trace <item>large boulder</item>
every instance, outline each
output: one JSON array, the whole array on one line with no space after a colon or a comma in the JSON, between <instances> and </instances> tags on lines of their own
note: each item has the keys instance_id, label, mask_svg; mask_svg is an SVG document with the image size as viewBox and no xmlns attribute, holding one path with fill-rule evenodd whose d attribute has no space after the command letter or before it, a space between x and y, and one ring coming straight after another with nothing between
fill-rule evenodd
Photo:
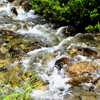
<instances>
[{"instance_id":1,"label":"large boulder","mask_svg":"<svg viewBox=\"0 0 100 100\"><path fill-rule=\"evenodd\" d=\"M71 60L69 58L63 57L59 59L55 62L55 67L60 70L60 69L64 67L65 64L69 65Z\"/></svg>"},{"instance_id":2,"label":"large boulder","mask_svg":"<svg viewBox=\"0 0 100 100\"><path fill-rule=\"evenodd\" d=\"M69 77L77 77L84 74L85 73L95 73L96 70L94 65L90 62L88 61L84 61L86 62L79 62L75 64L71 64L65 68L66 71Z\"/></svg>"}]
</instances>

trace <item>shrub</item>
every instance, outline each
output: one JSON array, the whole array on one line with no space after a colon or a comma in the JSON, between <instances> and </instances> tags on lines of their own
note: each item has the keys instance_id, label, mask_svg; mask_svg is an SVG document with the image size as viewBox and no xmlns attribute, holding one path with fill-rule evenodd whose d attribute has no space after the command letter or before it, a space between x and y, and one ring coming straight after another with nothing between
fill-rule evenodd
<instances>
[{"instance_id":1,"label":"shrub","mask_svg":"<svg viewBox=\"0 0 100 100\"><path fill-rule=\"evenodd\" d=\"M99 20L100 14L100 7L99 3L100 5L100 0L34 0L29 3L31 4L33 9L35 9L36 12L41 14L46 17L48 17L49 21L51 18L51 20L56 21L65 22L69 24L76 25L77 25L76 22L81 24L85 23L85 27L89 25L94 25L92 26L96 25L96 24L100 19Z\"/></svg>"},{"instance_id":2,"label":"shrub","mask_svg":"<svg viewBox=\"0 0 100 100\"><path fill-rule=\"evenodd\" d=\"M92 32L93 33L97 31L98 32L99 31L100 33L100 23L98 22L95 26L89 25L84 29L88 32Z\"/></svg>"}]
</instances>

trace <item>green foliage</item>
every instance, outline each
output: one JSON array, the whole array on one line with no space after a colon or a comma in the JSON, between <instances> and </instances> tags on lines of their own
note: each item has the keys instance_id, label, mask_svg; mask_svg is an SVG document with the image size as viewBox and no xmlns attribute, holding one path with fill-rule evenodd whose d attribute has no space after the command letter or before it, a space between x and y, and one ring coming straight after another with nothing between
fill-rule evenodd
<instances>
[{"instance_id":1,"label":"green foliage","mask_svg":"<svg viewBox=\"0 0 100 100\"><path fill-rule=\"evenodd\" d=\"M7 64L2 64L4 65L0 65L0 68L6 65Z\"/></svg>"},{"instance_id":2,"label":"green foliage","mask_svg":"<svg viewBox=\"0 0 100 100\"><path fill-rule=\"evenodd\" d=\"M100 31L100 23L99 22L93 27L96 29Z\"/></svg>"},{"instance_id":3,"label":"green foliage","mask_svg":"<svg viewBox=\"0 0 100 100\"><path fill-rule=\"evenodd\" d=\"M88 32L92 32L94 29L94 27L90 25L87 25L89 26L84 29Z\"/></svg>"},{"instance_id":4,"label":"green foliage","mask_svg":"<svg viewBox=\"0 0 100 100\"><path fill-rule=\"evenodd\" d=\"M92 32L96 30L96 31L100 31L100 23L98 22L95 26L89 25L87 25L89 26L84 29L88 32Z\"/></svg>"},{"instance_id":5,"label":"green foliage","mask_svg":"<svg viewBox=\"0 0 100 100\"><path fill-rule=\"evenodd\" d=\"M51 17L52 19L58 21L62 21L60 22L64 21L68 23L72 24L76 21L83 22L83 21L87 23L86 24L87 27L89 24L93 26L99 21L100 21L100 7L99 3L100 5L100 0L34 0L29 3L31 4L33 9L39 13L43 14L42 15L46 14L44 15L50 15L46 17ZM89 28L90 27L91 27L90 29L90 31L92 27L90 25ZM98 29L98 26L94 26L97 27Z\"/></svg>"},{"instance_id":6,"label":"green foliage","mask_svg":"<svg viewBox=\"0 0 100 100\"><path fill-rule=\"evenodd\" d=\"M11 76L7 85L4 84L0 84L0 90L1 94L0 95L2 94L2 99L0 97L0 100L27 100L29 99L31 93L30 89L34 89L38 86L43 84L42 83L38 83L33 85L28 85L40 74L33 75L27 83L25 82L17 86L21 88L19 89L21 89L19 93L16 89L16 88L14 90L9 90L11 79L13 77L14 73L14 71ZM14 87L12 88L17 87L13 85L12 87ZM6 87L6 89L3 89L3 87ZM38 96L44 95L42 94ZM24 77L25 72L23 75ZM38 97L37 95L35 98ZM18 81L17 79L16 81ZM10 93L8 92L10 91Z\"/></svg>"}]
</instances>

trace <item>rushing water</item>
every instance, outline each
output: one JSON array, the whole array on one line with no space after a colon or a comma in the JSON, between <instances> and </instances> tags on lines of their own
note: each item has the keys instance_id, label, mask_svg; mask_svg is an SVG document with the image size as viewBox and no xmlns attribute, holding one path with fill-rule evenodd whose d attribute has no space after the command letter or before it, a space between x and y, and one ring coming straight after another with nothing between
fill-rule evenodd
<instances>
[{"instance_id":1,"label":"rushing water","mask_svg":"<svg viewBox=\"0 0 100 100\"><path fill-rule=\"evenodd\" d=\"M24 69L33 71L34 74L40 73L37 79L47 83L46 85L47 89L45 91L43 90L34 90L31 95L31 97L35 97L33 96L44 94L41 96L37 97L37 100L41 99L42 100L69 100L67 99L70 94L70 96L72 95L70 90L68 89L72 86L68 84L67 85L64 83L70 79L65 75L65 71L62 69L60 72L56 69L55 64L56 60L61 59L59 58L66 57L71 58L71 57L68 53L70 49L71 48L85 47L89 47L95 49L99 51L99 43L94 43L94 41L92 39L89 43L88 41L88 37L86 40L86 36L88 36L88 34L83 36L81 35L83 34L79 33L75 36L71 37L72 36L68 37L62 33L63 28L67 28L69 26L65 26L58 28L60 29L53 29L54 24L51 23L46 21L42 16L36 15L34 14L34 10L30 10L29 12L25 12L22 8L21 6L15 6L14 3L9 3L5 0L0 0L0 3L4 5L0 6L0 29L11 30L17 33L22 35L21 39L31 43L37 41L41 40L42 41L49 46L47 47L43 47L39 49L37 49L33 51L28 52L28 56L23 60L19 61L21 62ZM81 61L91 61L93 60L89 59L86 57L79 54L79 55L74 56L73 61L73 62L77 62L78 59L76 58L80 57L81 59ZM18 16L12 15L14 14L10 11L11 7L15 7L17 8ZM26 27L28 28L24 28L24 27L25 24L29 24L30 25ZM20 23L18 25L14 24L16 23ZM100 62L96 61L94 63L98 62L99 65L99 63ZM87 86L90 85L92 84L87 84Z\"/></svg>"}]
</instances>

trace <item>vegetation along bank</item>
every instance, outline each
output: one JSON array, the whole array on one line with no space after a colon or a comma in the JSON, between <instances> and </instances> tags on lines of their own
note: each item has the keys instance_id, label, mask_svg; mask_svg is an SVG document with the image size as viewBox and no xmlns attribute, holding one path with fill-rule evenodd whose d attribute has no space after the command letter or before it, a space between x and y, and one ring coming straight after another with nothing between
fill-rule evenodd
<instances>
[{"instance_id":1,"label":"vegetation along bank","mask_svg":"<svg viewBox=\"0 0 100 100\"><path fill-rule=\"evenodd\" d=\"M29 3L31 4L33 9L35 9L35 13L37 13L44 16L47 20L52 21L50 22L60 23L60 25L70 25L75 26L79 33L80 32L92 32L90 33L99 32L100 30L100 22L99 24L100 20L100 0L33 0Z\"/></svg>"}]
</instances>

